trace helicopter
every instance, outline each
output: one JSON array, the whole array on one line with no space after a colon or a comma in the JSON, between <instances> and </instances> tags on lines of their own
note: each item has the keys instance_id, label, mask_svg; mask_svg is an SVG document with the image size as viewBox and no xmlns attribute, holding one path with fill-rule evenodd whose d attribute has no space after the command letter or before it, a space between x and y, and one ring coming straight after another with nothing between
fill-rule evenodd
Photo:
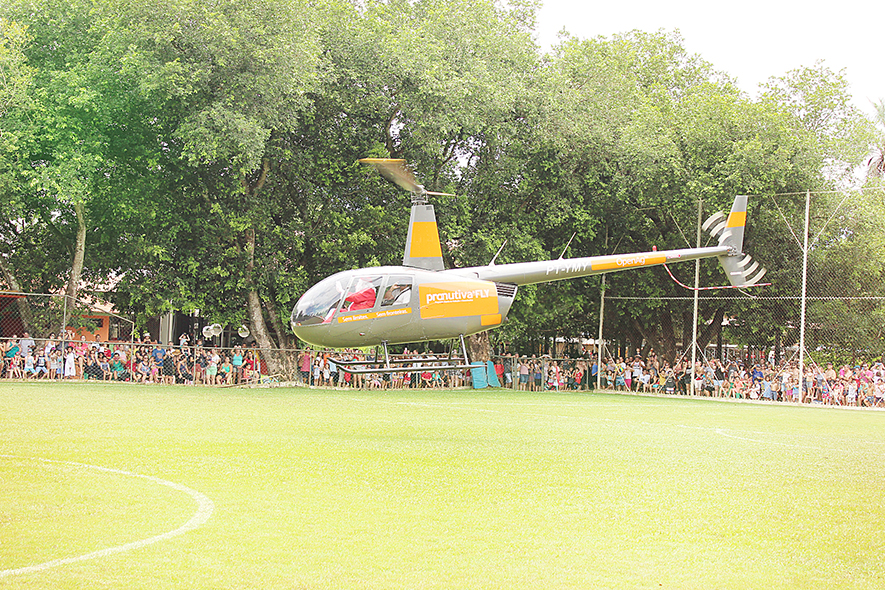
<instances>
[{"instance_id":1,"label":"helicopter","mask_svg":"<svg viewBox=\"0 0 885 590\"><path fill-rule=\"evenodd\" d=\"M306 291L293 308L290 319L292 328L297 337L313 345L332 348L384 347L384 367L365 368L362 363L335 359L341 370L356 373L414 371L413 360L391 360L387 346L435 340L460 339L461 355L436 364L435 368L454 369L471 367L463 337L495 328L504 323L520 286L584 277L598 274L717 257L733 288L757 287L766 270L742 252L748 196L737 196L728 215L718 211L701 226L719 241L716 246L600 256L500 264L495 264L496 255L488 265L445 269L434 208L427 201L427 196L447 194L427 191L418 183L403 159L366 158L359 161L374 167L386 178L411 193L411 212L402 265L373 267L339 272L320 281Z\"/></svg>"}]
</instances>

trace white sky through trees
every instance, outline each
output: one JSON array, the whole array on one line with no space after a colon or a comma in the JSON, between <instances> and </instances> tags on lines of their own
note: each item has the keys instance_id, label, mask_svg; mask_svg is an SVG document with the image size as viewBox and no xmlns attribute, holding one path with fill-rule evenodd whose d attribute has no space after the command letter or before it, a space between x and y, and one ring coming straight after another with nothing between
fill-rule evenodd
<instances>
[{"instance_id":1,"label":"white sky through trees","mask_svg":"<svg viewBox=\"0 0 885 590\"><path fill-rule=\"evenodd\" d=\"M635 0L628 2L584 2L572 0L544 0L538 19L538 43L546 51L556 42L558 32L564 28L573 35L582 38L611 35L637 29L649 32L679 29L688 52L699 54L716 68L736 79L741 89L755 96L759 84L774 76L781 76L790 70L813 65L819 59L834 72L844 69L856 105L868 113L874 112L870 102L885 98L885 53L882 49L881 36L885 29L885 4L853 0L825 3L804 3L779 0L748 0L730 3L714 3L698 0Z\"/></svg>"}]
</instances>

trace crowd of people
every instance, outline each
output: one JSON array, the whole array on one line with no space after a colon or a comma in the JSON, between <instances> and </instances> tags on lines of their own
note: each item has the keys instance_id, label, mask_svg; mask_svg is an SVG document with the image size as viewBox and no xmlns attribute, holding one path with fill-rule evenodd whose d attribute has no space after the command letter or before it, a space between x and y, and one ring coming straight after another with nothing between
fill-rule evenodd
<instances>
[{"instance_id":1,"label":"crowd of people","mask_svg":"<svg viewBox=\"0 0 885 590\"><path fill-rule=\"evenodd\" d=\"M822 366L808 359L801 374L797 358L775 364L774 360L746 363L736 358L723 363L717 359L698 361L693 369L689 360L681 359L672 367L652 352L646 358L636 355L631 358L607 358L603 368L602 383L609 389L681 395L691 394L712 397L794 402L805 402L845 406L885 407L885 365L879 361L859 363L853 366L844 364L837 369L832 362ZM595 365L591 373L596 376Z\"/></svg>"},{"instance_id":2,"label":"crowd of people","mask_svg":"<svg viewBox=\"0 0 885 590\"><path fill-rule=\"evenodd\" d=\"M693 368L689 359L680 359L672 365L651 352L644 356L606 358L600 367L592 354L573 359L542 356L498 355L492 360L497 381L501 386L526 391L588 391L599 387L609 390L667 394L873 407L885 407L885 364L878 361L842 365L807 363L801 375L796 359L775 364L773 359L745 362L739 359L698 361ZM267 370L258 351L241 346L225 349L205 345L201 340L191 347L186 334L181 336L178 344L152 342L149 336L132 342L104 342L66 334L36 339L27 332L0 341L0 379L22 379L123 381L150 384L236 385L257 382ZM281 378L307 386L378 389L449 389L472 385L472 373L469 368L446 369L446 357L408 351L390 358L403 370L394 373L381 370L386 361L358 350L336 352L306 350L296 352L292 374Z\"/></svg>"},{"instance_id":3,"label":"crowd of people","mask_svg":"<svg viewBox=\"0 0 885 590\"><path fill-rule=\"evenodd\" d=\"M307 349L299 352L297 358L298 375L296 380L303 385L322 387L360 388L375 389L403 389L418 388L449 389L465 386L470 383L470 373L465 369L446 371L443 367L446 362L445 357L438 357L432 354L422 354L411 352L406 348L402 354L390 357L405 370L398 372L372 371L382 367L385 361L371 353L367 353L357 350L346 350L340 353L334 353L330 351L315 351ZM345 363L352 371L342 370Z\"/></svg>"},{"instance_id":4,"label":"crowd of people","mask_svg":"<svg viewBox=\"0 0 885 590\"><path fill-rule=\"evenodd\" d=\"M342 353L303 351L298 355L299 381L303 384L320 387L351 387L376 389L444 388L448 389L472 385L473 372L470 368L446 369L445 365L450 364L446 356L429 353L418 353L405 349L402 354L390 355L394 363L403 369L397 372L371 371L384 365L384 360L357 350L347 350ZM492 364L499 386L529 391L554 390L587 390L590 386L587 378L590 362L586 359L521 358L515 355L504 354L493 357ZM362 372L354 373L343 371L338 365L346 363Z\"/></svg>"},{"instance_id":5,"label":"crowd of people","mask_svg":"<svg viewBox=\"0 0 885 590\"><path fill-rule=\"evenodd\" d=\"M52 334L47 338L34 340L27 331L19 339L16 334L0 343L0 378L21 379L123 381L150 384L180 384L229 385L253 382L260 378L261 364L258 352L238 346L228 349L206 346L200 341L191 347L185 334L178 344L154 342L148 337L131 342L103 342L98 338L89 341L84 335L78 338L71 334L63 334L61 339Z\"/></svg>"}]
</instances>

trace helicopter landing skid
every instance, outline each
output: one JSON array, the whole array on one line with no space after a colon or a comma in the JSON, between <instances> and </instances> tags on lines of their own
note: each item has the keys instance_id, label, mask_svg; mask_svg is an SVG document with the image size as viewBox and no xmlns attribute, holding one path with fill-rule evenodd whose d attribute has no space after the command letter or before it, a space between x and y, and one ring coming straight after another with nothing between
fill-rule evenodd
<instances>
[{"instance_id":1,"label":"helicopter landing skid","mask_svg":"<svg viewBox=\"0 0 885 590\"><path fill-rule=\"evenodd\" d=\"M362 360L350 360L332 359L341 371L354 374L389 373L410 373L431 370L444 371L474 368L474 365L469 364L464 337L460 334L461 352L462 356L452 356L452 349L447 358L424 357L408 359L391 359L388 352L386 340L382 342L384 353L384 364L380 365L377 360L373 362Z\"/></svg>"}]
</instances>

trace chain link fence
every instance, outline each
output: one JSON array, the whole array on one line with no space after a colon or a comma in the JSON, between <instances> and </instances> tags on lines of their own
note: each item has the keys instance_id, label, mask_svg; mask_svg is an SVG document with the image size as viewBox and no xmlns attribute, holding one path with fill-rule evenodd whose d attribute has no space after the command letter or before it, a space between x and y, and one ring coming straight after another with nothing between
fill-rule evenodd
<instances>
[{"instance_id":1,"label":"chain link fence","mask_svg":"<svg viewBox=\"0 0 885 590\"><path fill-rule=\"evenodd\" d=\"M621 277L610 277L610 287L605 291L601 354L603 370L599 380L605 384L610 373L620 382L636 363L663 384L672 373L676 391L706 395L734 395L786 401L885 406L885 264L885 209L880 191L758 196L748 218L748 237L743 249L767 267L771 286L744 289L702 290L684 289L672 296L639 297ZM685 278L695 269L688 264L671 269ZM658 271L662 281L669 280L664 271Z\"/></svg>"}]
</instances>

